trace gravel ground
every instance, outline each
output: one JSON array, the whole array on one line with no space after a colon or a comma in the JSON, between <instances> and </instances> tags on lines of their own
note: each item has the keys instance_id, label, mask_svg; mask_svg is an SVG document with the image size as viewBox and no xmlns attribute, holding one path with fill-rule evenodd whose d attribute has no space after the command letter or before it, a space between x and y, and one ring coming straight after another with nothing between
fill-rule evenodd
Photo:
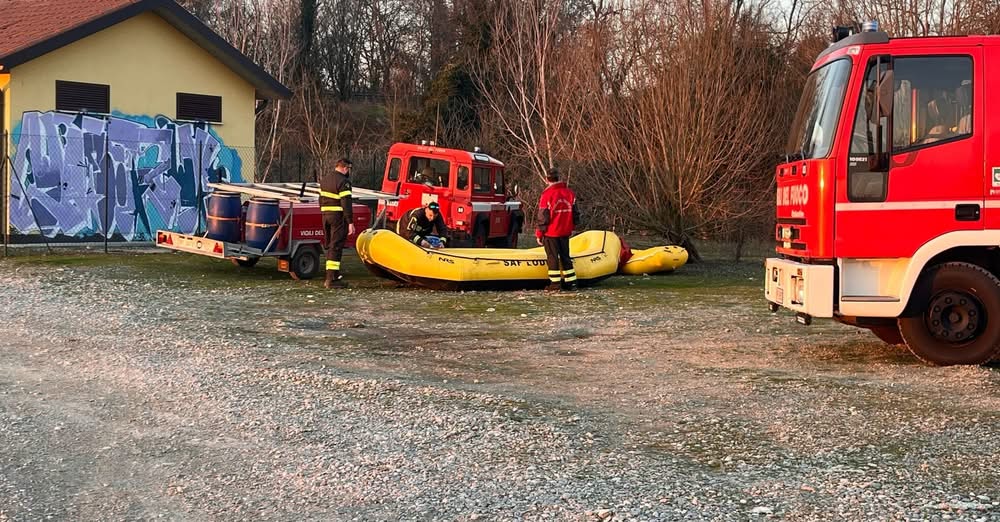
<instances>
[{"instance_id":1,"label":"gravel ground","mask_svg":"<svg viewBox=\"0 0 1000 522\"><path fill-rule=\"evenodd\" d=\"M804 328L787 316L767 314L758 285L759 263L692 265L667 278L615 278L571 297L533 292L456 294L400 288L361 275L355 260L349 266L356 285L348 291L325 292L318 281L296 282L261 267L245 275L222 263L179 254L0 259L0 520L513 520L1000 520L1000 371L995 367L932 368L921 365L902 348L884 346L868 333L827 322Z\"/></svg>"}]
</instances>

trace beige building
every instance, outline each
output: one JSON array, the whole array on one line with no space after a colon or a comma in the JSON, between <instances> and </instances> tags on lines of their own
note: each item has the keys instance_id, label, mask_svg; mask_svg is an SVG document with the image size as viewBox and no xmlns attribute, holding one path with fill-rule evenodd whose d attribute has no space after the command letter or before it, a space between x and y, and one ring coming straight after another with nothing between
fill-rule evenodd
<instances>
[{"instance_id":1,"label":"beige building","mask_svg":"<svg viewBox=\"0 0 1000 522\"><path fill-rule=\"evenodd\" d=\"M128 240L148 240L157 228L191 232L204 227L205 184L213 180L252 181L254 174L254 136L256 109L264 100L289 98L290 91L172 0L7 0L0 25L0 134L5 151L3 223L14 237L82 240L107 237Z\"/></svg>"}]
</instances>

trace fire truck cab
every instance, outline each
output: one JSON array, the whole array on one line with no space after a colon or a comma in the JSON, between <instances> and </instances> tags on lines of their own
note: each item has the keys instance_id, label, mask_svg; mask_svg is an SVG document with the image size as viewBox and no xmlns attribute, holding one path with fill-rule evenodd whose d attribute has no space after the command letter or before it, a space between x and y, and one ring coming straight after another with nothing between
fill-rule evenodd
<instances>
[{"instance_id":1,"label":"fire truck cab","mask_svg":"<svg viewBox=\"0 0 1000 522\"><path fill-rule=\"evenodd\" d=\"M397 229L408 225L400 222L408 211L434 201L438 203L445 222L452 234L451 244L464 243L479 247L492 246L507 248L515 246L524 221L521 203L508 195L505 184L503 163L478 149L471 151L438 147L433 142L421 144L397 143L390 148L381 191L400 195L399 201L380 202L378 210L380 214L384 209L389 228Z\"/></svg>"},{"instance_id":2,"label":"fire truck cab","mask_svg":"<svg viewBox=\"0 0 1000 522\"><path fill-rule=\"evenodd\" d=\"M1000 116L1000 100L987 94L1000 86L1000 37L979 36L891 38L870 22L862 30L835 29L834 42L819 55L806 82L785 152L785 162L777 167L776 257L766 260L765 295L773 312L782 307L795 312L800 323L809 324L814 317L823 317L869 329L882 340L894 344L905 343L916 356L932 365L985 364L1000 353Z\"/></svg>"}]
</instances>

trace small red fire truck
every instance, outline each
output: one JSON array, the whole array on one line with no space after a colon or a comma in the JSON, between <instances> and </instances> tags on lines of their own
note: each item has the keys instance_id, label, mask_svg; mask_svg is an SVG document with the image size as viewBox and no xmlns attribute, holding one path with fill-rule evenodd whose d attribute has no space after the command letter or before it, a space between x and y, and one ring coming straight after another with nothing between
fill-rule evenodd
<instances>
[{"instance_id":1,"label":"small red fire truck","mask_svg":"<svg viewBox=\"0 0 1000 522\"><path fill-rule=\"evenodd\" d=\"M867 329L888 343L905 343L918 358L935 365L982 364L999 355L1000 344L1000 131L992 128L1000 119L1000 102L989 95L990 87L1000 85L1000 37L969 36L951 37L891 38L871 21L860 29L835 28L834 42L820 54L805 85L787 144L785 162L777 166L777 257L766 260L765 296L773 312L782 306L795 312L800 323L809 324L813 317L825 317Z\"/></svg>"},{"instance_id":2,"label":"small red fire truck","mask_svg":"<svg viewBox=\"0 0 1000 522\"><path fill-rule=\"evenodd\" d=\"M378 208L379 216L384 210L388 228L395 229L400 219L410 210L432 201L438 202L446 225L453 232L452 243L463 242L479 246L515 247L524 219L520 201L508 196L505 184L503 163L478 149L470 151L438 147L433 142L420 144L396 143L390 148L382 186L382 192L399 195L399 201L381 201Z\"/></svg>"}]
</instances>

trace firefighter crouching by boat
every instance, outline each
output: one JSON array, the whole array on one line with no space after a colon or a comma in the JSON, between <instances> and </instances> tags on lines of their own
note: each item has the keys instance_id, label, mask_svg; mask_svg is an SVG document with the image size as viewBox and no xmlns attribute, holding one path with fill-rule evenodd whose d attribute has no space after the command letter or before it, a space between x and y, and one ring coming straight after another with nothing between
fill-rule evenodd
<instances>
[{"instance_id":1,"label":"firefighter crouching by boat","mask_svg":"<svg viewBox=\"0 0 1000 522\"><path fill-rule=\"evenodd\" d=\"M341 263L344 246L348 236L354 234L351 185L348 178L352 165L350 160L343 158L338 160L334 171L322 174L320 180L320 194L319 203L321 208L324 234L324 247L326 255L326 275L324 288L346 288L347 284L341 274Z\"/></svg>"},{"instance_id":2,"label":"firefighter crouching by boat","mask_svg":"<svg viewBox=\"0 0 1000 522\"><path fill-rule=\"evenodd\" d=\"M426 205L407 212L399 222L400 235L415 244L427 248L441 248L446 246L449 230L445 224L437 202L430 202Z\"/></svg>"}]
</instances>

